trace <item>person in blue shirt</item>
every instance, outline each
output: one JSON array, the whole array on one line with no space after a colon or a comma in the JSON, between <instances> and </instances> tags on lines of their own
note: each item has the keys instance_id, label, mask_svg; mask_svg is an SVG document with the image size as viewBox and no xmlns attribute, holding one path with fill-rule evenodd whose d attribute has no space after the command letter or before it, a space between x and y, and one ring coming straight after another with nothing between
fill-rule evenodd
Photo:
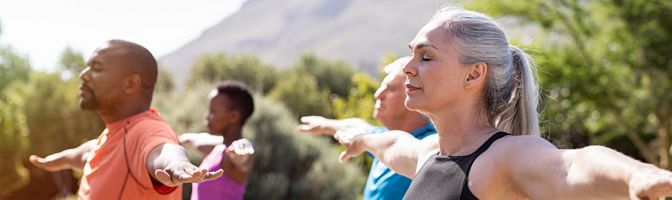
<instances>
[{"instance_id":1,"label":"person in blue shirt","mask_svg":"<svg viewBox=\"0 0 672 200\"><path fill-rule=\"evenodd\" d=\"M325 135L332 136L338 132L342 132L354 135L357 134L381 134L390 130L401 130L412 134L415 138L422 139L431 135L435 135L436 131L429 118L417 112L408 110L404 105L405 98L406 98L404 85L405 77L401 72L401 68L410 60L410 57L403 57L390 64L385 67L385 71L388 73L375 93L375 109L373 113L373 117L382 123L384 127L373 126L360 119L355 118L345 119L330 119L319 116L306 116L301 118L302 124L298 128L299 130L313 134ZM373 160L364 190L363 200L395 200L402 199L411 182L409 178L396 173L372 156Z\"/></svg>"}]
</instances>

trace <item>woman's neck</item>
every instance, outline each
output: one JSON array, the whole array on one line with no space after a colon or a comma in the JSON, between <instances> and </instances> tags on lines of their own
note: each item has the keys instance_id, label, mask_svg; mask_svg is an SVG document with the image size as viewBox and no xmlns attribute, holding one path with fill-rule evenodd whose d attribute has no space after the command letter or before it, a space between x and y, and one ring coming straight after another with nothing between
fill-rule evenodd
<instances>
[{"instance_id":1,"label":"woman's neck","mask_svg":"<svg viewBox=\"0 0 672 200\"><path fill-rule=\"evenodd\" d=\"M439 137L439 149L441 155L455 155L453 156L467 155L473 152L479 147L493 134L498 130L487 123L487 118L473 106L463 106L461 107L451 108L444 110L438 114L429 114L436 127Z\"/></svg>"},{"instance_id":2,"label":"woman's neck","mask_svg":"<svg viewBox=\"0 0 672 200\"><path fill-rule=\"evenodd\" d=\"M235 141L242 138L242 127L238 126L234 127L232 127L232 128L226 131L222 135L224 138L224 143L227 147L229 146Z\"/></svg>"}]
</instances>

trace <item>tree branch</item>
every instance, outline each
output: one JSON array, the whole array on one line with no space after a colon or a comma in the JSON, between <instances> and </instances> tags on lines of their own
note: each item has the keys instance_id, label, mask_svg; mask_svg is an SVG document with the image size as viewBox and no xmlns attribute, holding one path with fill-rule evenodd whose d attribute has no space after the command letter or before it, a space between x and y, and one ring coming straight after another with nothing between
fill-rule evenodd
<instances>
[{"instance_id":1,"label":"tree branch","mask_svg":"<svg viewBox=\"0 0 672 200\"><path fill-rule=\"evenodd\" d=\"M641 152L645 159L647 163L657 163L657 161L656 157L654 153L649 147L641 138L638 134L638 131L629 126L624 119L621 114L616 112L615 117L619 124L626 128L626 133L627 137L631 140L637 149Z\"/></svg>"}]
</instances>

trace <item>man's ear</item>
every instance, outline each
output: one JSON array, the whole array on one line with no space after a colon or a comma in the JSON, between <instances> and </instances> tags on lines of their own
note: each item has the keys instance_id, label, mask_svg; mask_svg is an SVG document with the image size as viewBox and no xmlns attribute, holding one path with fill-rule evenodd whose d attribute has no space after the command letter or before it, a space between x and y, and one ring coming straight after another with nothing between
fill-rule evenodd
<instances>
[{"instance_id":1,"label":"man's ear","mask_svg":"<svg viewBox=\"0 0 672 200\"><path fill-rule=\"evenodd\" d=\"M131 75L126 79L124 87L124 92L128 94L131 94L136 93L140 91L142 86L142 80L140 75L136 73Z\"/></svg>"},{"instance_id":2,"label":"man's ear","mask_svg":"<svg viewBox=\"0 0 672 200\"><path fill-rule=\"evenodd\" d=\"M476 88L481 85L485 83L486 77L487 77L488 67L486 63L479 63L472 65L467 72L464 83L464 87L468 89L469 88Z\"/></svg>"}]
</instances>

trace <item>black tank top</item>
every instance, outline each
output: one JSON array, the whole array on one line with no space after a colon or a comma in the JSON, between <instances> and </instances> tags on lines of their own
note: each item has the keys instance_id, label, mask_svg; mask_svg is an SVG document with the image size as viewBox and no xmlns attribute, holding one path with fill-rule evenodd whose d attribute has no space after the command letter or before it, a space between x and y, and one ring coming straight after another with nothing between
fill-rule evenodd
<instances>
[{"instance_id":1,"label":"black tank top","mask_svg":"<svg viewBox=\"0 0 672 200\"><path fill-rule=\"evenodd\" d=\"M497 132L492 136L474 152L465 156L444 156L436 154L429 157L415 176L403 199L406 200L476 200L477 198L471 192L468 187L468 175L471 167L476 158L488 149L493 142L507 135L505 132Z\"/></svg>"}]
</instances>

